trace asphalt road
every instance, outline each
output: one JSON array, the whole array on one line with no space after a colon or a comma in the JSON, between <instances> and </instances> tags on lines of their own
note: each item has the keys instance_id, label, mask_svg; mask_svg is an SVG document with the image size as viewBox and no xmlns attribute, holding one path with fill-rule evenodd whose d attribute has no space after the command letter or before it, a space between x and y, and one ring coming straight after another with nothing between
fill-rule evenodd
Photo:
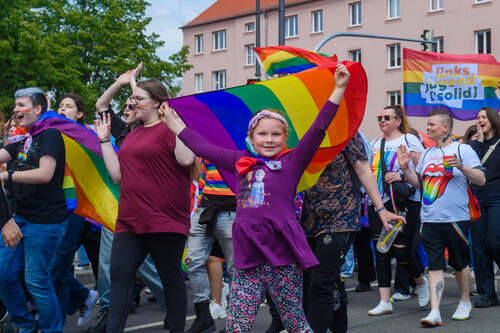
<instances>
[{"instance_id":1,"label":"asphalt road","mask_svg":"<svg viewBox=\"0 0 500 333\"><path fill-rule=\"evenodd\" d=\"M424 331L419 324L419 320L426 315L428 310L423 310L418 307L416 296L407 301L394 303L394 314L377 317L369 317L366 312L378 304L378 293L375 286L372 292L358 293L353 291L357 283L356 278L346 279L346 287L348 291L348 300L349 332L372 332L376 333L389 332L402 332L407 333ZM470 320L461 322L452 321L451 317L457 306L459 295L458 287L451 274L447 274L445 285L445 290L442 302L441 313L443 321L443 327L433 328L438 332L466 332L481 333L500 332L500 306L486 309L473 309ZM164 314L157 303L148 303L148 295L143 294L141 298L141 304L133 314L129 315L126 327L126 332L135 332L139 333L150 332L165 333L163 326ZM263 305L260 309L252 332L264 332L271 322L267 306ZM85 333L85 328L77 328L76 324L77 316L75 315L66 320L65 333ZM190 327L194 319L194 309L191 301L189 301L188 318L186 328ZM93 280L84 272L77 275L86 285L92 285ZM217 320L217 330L222 329L224 325L224 320ZM497 290L499 290L500 281L497 279ZM98 307L93 312L97 313ZM475 296L473 300L479 297Z\"/></svg>"}]
</instances>

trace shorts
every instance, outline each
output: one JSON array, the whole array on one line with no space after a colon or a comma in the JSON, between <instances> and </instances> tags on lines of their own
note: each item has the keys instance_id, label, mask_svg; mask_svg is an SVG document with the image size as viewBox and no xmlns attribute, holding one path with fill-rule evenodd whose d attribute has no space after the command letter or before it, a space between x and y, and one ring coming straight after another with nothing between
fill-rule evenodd
<instances>
[{"instance_id":1,"label":"shorts","mask_svg":"<svg viewBox=\"0 0 500 333\"><path fill-rule=\"evenodd\" d=\"M422 227L421 240L429 260L429 270L446 270L445 249L448 248L448 264L457 271L460 271L469 265L468 232L468 221L452 223L432 223L426 222L422 223Z\"/></svg>"}]
</instances>

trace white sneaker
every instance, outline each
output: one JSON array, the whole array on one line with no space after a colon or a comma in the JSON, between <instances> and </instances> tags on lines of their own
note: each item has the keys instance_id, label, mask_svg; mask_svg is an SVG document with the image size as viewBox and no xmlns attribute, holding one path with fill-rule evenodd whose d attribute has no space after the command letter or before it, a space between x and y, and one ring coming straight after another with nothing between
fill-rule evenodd
<instances>
[{"instance_id":1,"label":"white sneaker","mask_svg":"<svg viewBox=\"0 0 500 333\"><path fill-rule=\"evenodd\" d=\"M393 307L391 303L390 302L386 302L382 300L381 300L378 305L374 308L368 311L368 315L371 316L377 316L387 314L392 314L393 312Z\"/></svg>"},{"instance_id":2,"label":"white sneaker","mask_svg":"<svg viewBox=\"0 0 500 333\"><path fill-rule=\"evenodd\" d=\"M430 293L429 289L428 280L425 276L423 278L425 282L423 285L416 286L415 291L418 297L418 303L420 307L424 307L428 305L430 301Z\"/></svg>"},{"instance_id":3,"label":"white sneaker","mask_svg":"<svg viewBox=\"0 0 500 333\"><path fill-rule=\"evenodd\" d=\"M469 302L464 302L460 301L455 312L452 317L453 320L468 320L470 317L471 307L471 303Z\"/></svg>"},{"instance_id":4,"label":"white sneaker","mask_svg":"<svg viewBox=\"0 0 500 333\"><path fill-rule=\"evenodd\" d=\"M87 325L90 321L91 319L92 309L97 301L98 299L98 292L94 290L90 290L88 296L80 310L80 316L77 321L78 328L79 327L83 327Z\"/></svg>"},{"instance_id":5,"label":"white sneaker","mask_svg":"<svg viewBox=\"0 0 500 333\"><path fill-rule=\"evenodd\" d=\"M405 301L411 298L411 295L409 294L403 294L399 292L395 292L391 297L393 301Z\"/></svg>"},{"instance_id":6,"label":"white sneaker","mask_svg":"<svg viewBox=\"0 0 500 333\"><path fill-rule=\"evenodd\" d=\"M429 314L425 317L420 320L421 325L425 327L429 327L442 326L442 322L439 310L431 310Z\"/></svg>"},{"instance_id":7,"label":"white sneaker","mask_svg":"<svg viewBox=\"0 0 500 333\"><path fill-rule=\"evenodd\" d=\"M210 312L213 319L223 319L227 317L227 314L225 310L222 306L218 304L213 300L209 305Z\"/></svg>"}]
</instances>

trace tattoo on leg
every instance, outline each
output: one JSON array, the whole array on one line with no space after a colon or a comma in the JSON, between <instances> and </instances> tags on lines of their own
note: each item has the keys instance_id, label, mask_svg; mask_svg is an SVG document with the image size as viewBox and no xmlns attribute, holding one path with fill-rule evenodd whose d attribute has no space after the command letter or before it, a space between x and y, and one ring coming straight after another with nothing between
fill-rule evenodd
<instances>
[{"instance_id":1,"label":"tattoo on leg","mask_svg":"<svg viewBox=\"0 0 500 333\"><path fill-rule=\"evenodd\" d=\"M435 289L437 301L438 300L440 299L440 294L442 291L444 287L443 281L439 281L436 286Z\"/></svg>"}]
</instances>

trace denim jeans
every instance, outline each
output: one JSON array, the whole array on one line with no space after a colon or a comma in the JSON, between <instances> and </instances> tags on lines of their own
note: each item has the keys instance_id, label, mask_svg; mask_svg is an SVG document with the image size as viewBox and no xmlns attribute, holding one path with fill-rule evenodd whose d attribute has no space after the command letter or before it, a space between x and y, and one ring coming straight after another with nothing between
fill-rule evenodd
<instances>
[{"instance_id":1,"label":"denim jeans","mask_svg":"<svg viewBox=\"0 0 500 333\"><path fill-rule=\"evenodd\" d=\"M75 252L80 248L86 223L85 218L72 213L68 218L65 231L56 254L53 259L51 265L51 273L54 286L59 302L61 313L61 317L64 324L67 314L71 315L77 311L85 301L90 291L82 285L73 275L72 268Z\"/></svg>"},{"instance_id":2,"label":"denim jeans","mask_svg":"<svg viewBox=\"0 0 500 333\"><path fill-rule=\"evenodd\" d=\"M225 258L229 277L232 278L234 271L233 246L232 239L232 227L236 214L235 212L225 211L218 212L217 221L214 231L214 236L207 236L206 231L207 226L199 224L199 218L204 209L200 208L196 214L191 218L191 227L188 242L188 250L186 258L186 265L190 275L193 301L195 303L210 301L210 285L206 269L205 264L212 249L215 237L219 243Z\"/></svg>"},{"instance_id":3,"label":"denim jeans","mask_svg":"<svg viewBox=\"0 0 500 333\"><path fill-rule=\"evenodd\" d=\"M40 329L45 333L62 332L62 325L61 314L57 297L51 280L50 269L50 264L56 252L67 223L37 224L16 216L14 218L23 235L21 242L13 248L5 247L4 241L0 242L0 297L8 309L12 322L18 326L21 332L30 332L35 329L35 323L32 315L28 310L26 298L20 277L24 272L26 288L33 298L39 312L40 317L38 323Z\"/></svg>"},{"instance_id":4,"label":"denim jeans","mask_svg":"<svg viewBox=\"0 0 500 333\"><path fill-rule=\"evenodd\" d=\"M482 294L485 294L496 297L493 264L495 261L500 267L500 193L497 189L496 191L481 192L478 198L481 209L481 217L476 221L470 223L470 227L472 239L472 244L474 260L474 269L478 291Z\"/></svg>"},{"instance_id":5,"label":"denim jeans","mask_svg":"<svg viewBox=\"0 0 500 333\"><path fill-rule=\"evenodd\" d=\"M111 251L114 235L111 231L103 228L101 234L101 239L99 255L99 268L97 285L100 298L100 305L101 309L107 309L109 306L109 296L111 283L110 274ZM166 311L164 292L159 275L150 255L148 255L137 271L137 275L146 285L152 292L162 309Z\"/></svg>"},{"instance_id":6,"label":"denim jeans","mask_svg":"<svg viewBox=\"0 0 500 333\"><path fill-rule=\"evenodd\" d=\"M82 245L78 248L77 252L78 262L79 265L89 265L90 263L89 258L86 251L84 246Z\"/></svg>"},{"instance_id":7,"label":"denim jeans","mask_svg":"<svg viewBox=\"0 0 500 333\"><path fill-rule=\"evenodd\" d=\"M354 259L353 246L352 244L345 256L345 261L341 269L341 274L343 274L347 276L352 276L355 264Z\"/></svg>"}]
</instances>

